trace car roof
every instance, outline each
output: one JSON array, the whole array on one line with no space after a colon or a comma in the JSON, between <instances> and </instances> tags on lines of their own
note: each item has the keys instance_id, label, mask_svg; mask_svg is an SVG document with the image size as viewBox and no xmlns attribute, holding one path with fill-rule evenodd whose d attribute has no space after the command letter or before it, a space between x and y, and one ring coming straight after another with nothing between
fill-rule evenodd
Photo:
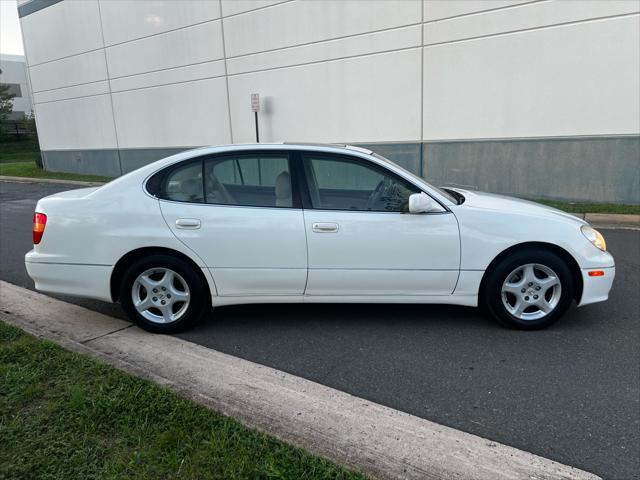
<instances>
[{"instance_id":1,"label":"car roof","mask_svg":"<svg viewBox=\"0 0 640 480\"><path fill-rule=\"evenodd\" d=\"M362 153L368 155L375 153L371 150L363 147L346 144L332 143L296 142L270 142L268 143L244 143L228 144L213 146L206 146L193 149L202 154L202 150L212 153L223 151L244 150L250 149L255 150L263 149L267 150L276 149L299 150L306 149L334 151L344 150Z\"/></svg>"}]
</instances>

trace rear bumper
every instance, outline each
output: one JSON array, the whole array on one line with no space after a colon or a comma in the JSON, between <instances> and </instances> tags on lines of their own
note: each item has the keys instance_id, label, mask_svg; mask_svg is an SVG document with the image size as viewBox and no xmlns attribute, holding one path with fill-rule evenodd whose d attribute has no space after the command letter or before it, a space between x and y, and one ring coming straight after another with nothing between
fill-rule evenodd
<instances>
[{"instance_id":1,"label":"rear bumper","mask_svg":"<svg viewBox=\"0 0 640 480\"><path fill-rule=\"evenodd\" d=\"M607 300L615 277L615 267L607 267L609 268L587 269L582 269L581 271L583 282L583 292L578 306L586 305ZM589 276L588 272L594 270L600 270L604 271L604 276Z\"/></svg>"},{"instance_id":2,"label":"rear bumper","mask_svg":"<svg viewBox=\"0 0 640 480\"><path fill-rule=\"evenodd\" d=\"M111 266L49 263L33 261L37 255L33 251L26 254L25 259L25 264L28 275L34 280L36 289L43 292L97 299L112 303L110 288Z\"/></svg>"}]
</instances>

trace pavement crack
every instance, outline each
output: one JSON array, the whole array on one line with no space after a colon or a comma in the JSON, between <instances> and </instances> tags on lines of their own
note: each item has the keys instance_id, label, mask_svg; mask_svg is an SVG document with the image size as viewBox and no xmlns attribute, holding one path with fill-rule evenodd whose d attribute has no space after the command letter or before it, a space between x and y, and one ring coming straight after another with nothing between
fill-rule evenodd
<instances>
[{"instance_id":1,"label":"pavement crack","mask_svg":"<svg viewBox=\"0 0 640 480\"><path fill-rule=\"evenodd\" d=\"M80 341L79 343L84 345L95 340L99 339L112 334L115 333L125 330L134 326L133 324L126 326L94 337Z\"/></svg>"}]
</instances>

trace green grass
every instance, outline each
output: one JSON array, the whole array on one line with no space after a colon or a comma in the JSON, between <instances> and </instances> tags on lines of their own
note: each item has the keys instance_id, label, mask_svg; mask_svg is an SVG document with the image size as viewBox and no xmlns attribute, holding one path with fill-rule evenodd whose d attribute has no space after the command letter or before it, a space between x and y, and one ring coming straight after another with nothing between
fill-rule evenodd
<instances>
[{"instance_id":1,"label":"green grass","mask_svg":"<svg viewBox=\"0 0 640 480\"><path fill-rule=\"evenodd\" d=\"M26 139L18 141L14 140L3 140L0 143L0 163L29 162L35 163L40 153L37 142Z\"/></svg>"},{"instance_id":2,"label":"green grass","mask_svg":"<svg viewBox=\"0 0 640 480\"><path fill-rule=\"evenodd\" d=\"M618 214L640 214L640 205L609 204L589 203L576 203L547 200L541 200L537 199L536 202L543 204L572 213L595 213Z\"/></svg>"},{"instance_id":3,"label":"green grass","mask_svg":"<svg viewBox=\"0 0 640 480\"><path fill-rule=\"evenodd\" d=\"M12 163L0 163L0 175L36 178L70 180L76 180L98 182L108 182L113 178L93 175L87 175L59 172L52 172L43 170L37 167L36 163L28 162L16 162Z\"/></svg>"},{"instance_id":4,"label":"green grass","mask_svg":"<svg viewBox=\"0 0 640 480\"><path fill-rule=\"evenodd\" d=\"M0 479L118 479L122 478L153 479L354 479L362 477L304 451L242 426L232 419L224 417L151 383L131 376L95 360L65 350L49 342L36 339L0 321Z\"/></svg>"},{"instance_id":5,"label":"green grass","mask_svg":"<svg viewBox=\"0 0 640 480\"><path fill-rule=\"evenodd\" d=\"M58 172L51 172L43 170L37 167L36 160L40 154L38 144L31 140L25 139L20 141L3 139L0 143L0 175L36 178L105 182L112 180L112 178L93 175L87 175Z\"/></svg>"}]
</instances>

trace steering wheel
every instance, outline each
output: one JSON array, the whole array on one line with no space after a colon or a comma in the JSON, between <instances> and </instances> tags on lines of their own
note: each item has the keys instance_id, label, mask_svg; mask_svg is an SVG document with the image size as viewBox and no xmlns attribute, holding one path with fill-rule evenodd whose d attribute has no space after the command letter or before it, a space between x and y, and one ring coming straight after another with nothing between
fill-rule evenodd
<instances>
[{"instance_id":1,"label":"steering wheel","mask_svg":"<svg viewBox=\"0 0 640 480\"><path fill-rule=\"evenodd\" d=\"M371 210L378 202L382 197L386 186L387 180L385 177L384 179L380 181L372 193L367 201L367 205L366 206L367 210Z\"/></svg>"}]
</instances>

